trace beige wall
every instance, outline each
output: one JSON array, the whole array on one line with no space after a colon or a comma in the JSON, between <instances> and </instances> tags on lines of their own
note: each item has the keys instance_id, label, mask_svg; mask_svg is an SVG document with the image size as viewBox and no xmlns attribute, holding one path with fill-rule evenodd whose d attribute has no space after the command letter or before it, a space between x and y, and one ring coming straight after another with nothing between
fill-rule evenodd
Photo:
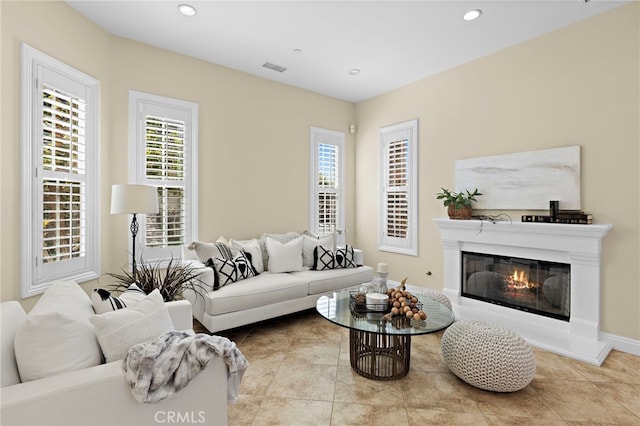
<instances>
[{"instance_id":1,"label":"beige wall","mask_svg":"<svg viewBox=\"0 0 640 426\"><path fill-rule=\"evenodd\" d=\"M199 136L200 240L214 240L221 235L237 238L257 236L264 232L301 231L308 228L309 206L309 128L313 126L346 132L346 164L353 163L354 141L347 128L354 119L353 104L237 72L229 69L109 35L61 2L10 2L2 1L2 109L1 150L2 220L1 227L2 263L0 268L2 300L19 299L20 265L20 195L20 115L15 106L20 105L20 43L24 42L100 80L101 136L101 195L101 271L117 272L127 262L129 250L127 216L110 216L110 185L127 181L128 90L137 90L199 103ZM352 166L347 168L347 229L354 229L353 183L355 178ZM23 300L24 307L29 310L38 297ZM86 290L98 285L95 281L84 284ZM52 31L53 25L74 31ZM103 277L98 284L110 284L109 277Z\"/></svg>"},{"instance_id":2,"label":"beige wall","mask_svg":"<svg viewBox=\"0 0 640 426\"><path fill-rule=\"evenodd\" d=\"M357 245L364 249L369 265L384 261L389 263L390 278L396 280L408 277L408 283L442 288L442 251L439 233L432 218L446 216L446 211L434 195L442 187L452 188L454 184L454 161L458 159L575 145L582 145L582 189L583 209L594 214L595 222L613 224L613 229L603 242L602 331L640 340L639 198L640 194L639 179L639 34L638 3L635 3L532 40L361 103L356 106L357 137L356 148L356 167ZM378 131L380 127L414 118L419 118L419 257L411 257L377 251L377 216L366 212L377 212L378 190L372 182L378 183ZM521 212L509 212L513 220L520 220Z\"/></svg>"}]
</instances>

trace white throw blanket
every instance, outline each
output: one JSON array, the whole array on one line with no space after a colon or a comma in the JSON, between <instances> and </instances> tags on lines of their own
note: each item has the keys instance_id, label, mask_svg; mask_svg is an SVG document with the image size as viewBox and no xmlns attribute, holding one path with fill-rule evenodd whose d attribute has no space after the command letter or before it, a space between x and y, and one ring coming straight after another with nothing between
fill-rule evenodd
<instances>
[{"instance_id":1,"label":"white throw blanket","mask_svg":"<svg viewBox=\"0 0 640 426\"><path fill-rule=\"evenodd\" d=\"M127 353L123 361L123 367L126 382L131 388L132 394L137 401L145 403L153 403L165 399L183 388L201 371L205 368L213 357L222 356L227 366L227 397L229 402L236 402L241 379L248 365L247 360L233 342L226 338L222 337L183 331L171 331L153 340L135 345Z\"/></svg>"}]
</instances>

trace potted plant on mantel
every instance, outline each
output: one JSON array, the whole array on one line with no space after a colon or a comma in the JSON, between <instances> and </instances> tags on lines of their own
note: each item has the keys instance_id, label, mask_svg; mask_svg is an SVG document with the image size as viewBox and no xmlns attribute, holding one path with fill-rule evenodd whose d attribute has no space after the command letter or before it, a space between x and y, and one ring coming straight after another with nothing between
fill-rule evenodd
<instances>
[{"instance_id":1,"label":"potted plant on mantel","mask_svg":"<svg viewBox=\"0 0 640 426\"><path fill-rule=\"evenodd\" d=\"M443 200L443 204L447 209L448 215L450 219L470 219L472 216L472 202L477 201L475 197L482 195L476 187L472 193L469 190L461 191L457 193L441 187L442 192L436 194L436 199Z\"/></svg>"}]
</instances>

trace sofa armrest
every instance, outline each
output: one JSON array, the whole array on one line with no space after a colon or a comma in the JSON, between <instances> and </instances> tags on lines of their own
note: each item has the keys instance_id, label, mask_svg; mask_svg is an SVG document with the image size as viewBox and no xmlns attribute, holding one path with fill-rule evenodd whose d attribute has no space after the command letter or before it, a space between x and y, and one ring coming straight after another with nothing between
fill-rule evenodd
<instances>
[{"instance_id":1,"label":"sofa armrest","mask_svg":"<svg viewBox=\"0 0 640 426\"><path fill-rule=\"evenodd\" d=\"M364 254L362 250L360 249L355 248L353 249L354 253L354 260L357 266L363 266L364 264ZM338 248L343 248L346 246L338 246Z\"/></svg>"},{"instance_id":2,"label":"sofa armrest","mask_svg":"<svg viewBox=\"0 0 640 426\"><path fill-rule=\"evenodd\" d=\"M193 330L193 316L191 303L187 300L178 300L174 301L168 302L165 303L175 329L179 331L189 330Z\"/></svg>"},{"instance_id":3,"label":"sofa armrest","mask_svg":"<svg viewBox=\"0 0 640 426\"><path fill-rule=\"evenodd\" d=\"M197 256L196 255L195 250L190 250L187 245L183 245L181 248L181 252L182 260L198 260Z\"/></svg>"},{"instance_id":4,"label":"sofa armrest","mask_svg":"<svg viewBox=\"0 0 640 426\"><path fill-rule=\"evenodd\" d=\"M206 368L195 377L184 389L164 400L154 404L144 404L136 401L124 379L122 368L122 360L24 383L3 387L1 404L2 424L15 425L155 425L172 422L166 417L172 415L174 420L179 416L186 422L192 422L210 425L227 425L227 369L222 357L214 357Z\"/></svg>"},{"instance_id":5,"label":"sofa armrest","mask_svg":"<svg viewBox=\"0 0 640 426\"><path fill-rule=\"evenodd\" d=\"M354 249L354 259L357 266L360 266L364 265L364 254L362 250L358 249Z\"/></svg>"},{"instance_id":6,"label":"sofa armrest","mask_svg":"<svg viewBox=\"0 0 640 426\"><path fill-rule=\"evenodd\" d=\"M213 291L215 279L213 268L207 266L196 260L182 260L183 264L187 265L192 267L195 274L193 280L198 281L193 283L199 287L200 287L201 291ZM197 294L192 290L187 288L183 295L191 304L194 318L202 319L206 306L206 300L201 294Z\"/></svg>"}]
</instances>

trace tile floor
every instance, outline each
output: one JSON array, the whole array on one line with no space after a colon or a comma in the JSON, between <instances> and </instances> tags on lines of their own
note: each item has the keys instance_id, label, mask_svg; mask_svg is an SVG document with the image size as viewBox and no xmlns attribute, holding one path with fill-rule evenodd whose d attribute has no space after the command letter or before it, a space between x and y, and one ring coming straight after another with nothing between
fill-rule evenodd
<instances>
[{"instance_id":1,"label":"tile floor","mask_svg":"<svg viewBox=\"0 0 640 426\"><path fill-rule=\"evenodd\" d=\"M640 425L640 357L613 351L601 368L534 348L537 365L536 375L530 385L518 392L503 394L480 390L468 385L449 372L441 357L440 346L441 333L412 338L411 371L403 379L388 382L367 380L353 372L349 363L348 330L329 323L313 310L221 333L235 342L251 364L241 384L239 400L228 408L230 426L289 425L337 426L350 425L511 425Z\"/></svg>"}]
</instances>

